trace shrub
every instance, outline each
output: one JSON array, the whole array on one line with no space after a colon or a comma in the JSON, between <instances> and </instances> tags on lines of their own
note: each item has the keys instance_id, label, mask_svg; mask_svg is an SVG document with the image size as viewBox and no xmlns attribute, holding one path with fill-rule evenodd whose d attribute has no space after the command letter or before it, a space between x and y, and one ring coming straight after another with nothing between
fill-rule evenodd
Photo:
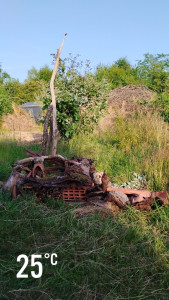
<instances>
[{"instance_id":1,"label":"shrub","mask_svg":"<svg viewBox=\"0 0 169 300\"><path fill-rule=\"evenodd\" d=\"M69 59L62 61L60 68L55 81L56 104L57 110L57 119L58 127L60 132L63 137L70 138L79 131L88 132L93 130L94 126L98 121L103 111L106 107L107 93L109 89L106 80L98 81L96 76L91 73L89 67L89 62L87 62L85 67L83 63L79 62L77 57L70 57ZM44 99L44 109L46 109L51 101L50 92L49 89ZM86 69L82 75L80 71L83 64Z\"/></svg>"},{"instance_id":2,"label":"shrub","mask_svg":"<svg viewBox=\"0 0 169 300\"><path fill-rule=\"evenodd\" d=\"M165 92L164 93L158 94L153 104L159 109L161 114L165 121L169 122L169 94Z\"/></svg>"},{"instance_id":3,"label":"shrub","mask_svg":"<svg viewBox=\"0 0 169 300\"><path fill-rule=\"evenodd\" d=\"M169 167L168 144L169 138L168 124L163 121L158 115L144 112L139 114L134 115L128 120L125 118L118 117L114 123L113 128L99 134L79 134L71 139L68 144L63 142L59 145L59 153L63 152L67 155L72 156L77 156L90 157L96 160L96 168L101 171L105 171L114 183L121 184L124 182L132 180L133 172L141 175L145 175L150 190L167 190L169 187L168 173Z\"/></svg>"}]
</instances>

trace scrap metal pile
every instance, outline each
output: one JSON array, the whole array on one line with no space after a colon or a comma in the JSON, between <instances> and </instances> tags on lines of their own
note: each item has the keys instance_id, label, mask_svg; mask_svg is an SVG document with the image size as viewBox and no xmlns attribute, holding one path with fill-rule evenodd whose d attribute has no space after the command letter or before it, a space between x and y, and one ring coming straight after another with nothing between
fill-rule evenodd
<instances>
[{"instance_id":1,"label":"scrap metal pile","mask_svg":"<svg viewBox=\"0 0 169 300\"><path fill-rule=\"evenodd\" d=\"M166 191L152 192L145 190L138 190L115 188L112 187L108 177L104 172L100 172L96 170L92 159L84 158L77 158L67 159L60 155L50 156L43 156L28 149L25 151L29 157L18 161L13 165L12 173L4 186L4 191L11 190L13 199L19 196L25 190L32 190L37 198L42 201L49 197L74 202L83 202L87 204L105 207L117 211L124 208L128 205L133 205L136 209L150 211L156 206L155 203L159 205L169 204L168 196L169 192Z\"/></svg>"}]
</instances>

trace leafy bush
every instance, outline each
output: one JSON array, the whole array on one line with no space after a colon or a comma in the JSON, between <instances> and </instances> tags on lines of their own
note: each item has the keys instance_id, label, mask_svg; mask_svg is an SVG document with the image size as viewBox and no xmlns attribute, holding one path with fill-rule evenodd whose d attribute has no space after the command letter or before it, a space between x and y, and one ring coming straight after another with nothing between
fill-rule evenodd
<instances>
[{"instance_id":1,"label":"leafy bush","mask_svg":"<svg viewBox=\"0 0 169 300\"><path fill-rule=\"evenodd\" d=\"M86 62L85 69L83 63L78 61L78 57L71 57L61 62L61 65L55 81L56 102L57 112L58 110L57 117L58 127L60 132L63 137L69 138L73 136L76 132L80 130L84 132L93 130L94 126L98 121L103 111L106 107L107 94L108 90L108 85L105 80L99 81L90 71L89 61ZM44 99L44 109L46 109L51 101L50 92L49 89ZM81 74L80 70L82 67L84 71L84 74Z\"/></svg>"},{"instance_id":2,"label":"leafy bush","mask_svg":"<svg viewBox=\"0 0 169 300\"><path fill-rule=\"evenodd\" d=\"M161 54L153 55L148 53L144 55L144 59L143 61L139 61L136 70L137 68L138 77L143 80L144 84L150 88L151 89L159 93L163 92L168 90L169 86L169 55L167 54Z\"/></svg>"},{"instance_id":3,"label":"leafy bush","mask_svg":"<svg viewBox=\"0 0 169 300\"><path fill-rule=\"evenodd\" d=\"M160 93L162 94L158 94L155 101L154 100L154 105L160 110L161 114L165 121L169 122L169 94L167 93Z\"/></svg>"}]
</instances>

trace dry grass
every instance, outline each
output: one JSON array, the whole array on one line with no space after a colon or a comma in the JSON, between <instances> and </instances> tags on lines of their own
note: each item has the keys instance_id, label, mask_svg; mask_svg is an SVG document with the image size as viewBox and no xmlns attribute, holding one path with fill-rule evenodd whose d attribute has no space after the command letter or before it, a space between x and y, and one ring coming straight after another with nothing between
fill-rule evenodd
<instances>
[{"instance_id":1,"label":"dry grass","mask_svg":"<svg viewBox=\"0 0 169 300\"><path fill-rule=\"evenodd\" d=\"M124 117L130 115L134 112L139 111L146 111L150 110L150 106L144 104L150 104L153 99L154 99L155 93L150 90L146 87L144 86L128 85L128 86L117 88L112 91L111 92L109 96L108 103L108 111L106 115L102 119L99 124L99 130L102 131L106 130L112 127L114 123L117 113Z\"/></svg>"},{"instance_id":2,"label":"dry grass","mask_svg":"<svg viewBox=\"0 0 169 300\"><path fill-rule=\"evenodd\" d=\"M3 116L0 132L0 140L4 139L9 140L15 140L19 142L30 143L30 142L34 142L39 143L37 142L41 141L42 135L42 125L37 124L33 118L23 109L19 106L15 104L13 104L13 113L5 116Z\"/></svg>"},{"instance_id":3,"label":"dry grass","mask_svg":"<svg viewBox=\"0 0 169 300\"><path fill-rule=\"evenodd\" d=\"M13 112L14 113L3 116L2 129L3 130L17 132L24 132L39 131L40 128L32 117L23 109L18 105L14 104L13 105Z\"/></svg>"},{"instance_id":4,"label":"dry grass","mask_svg":"<svg viewBox=\"0 0 169 300\"><path fill-rule=\"evenodd\" d=\"M151 190L168 190L169 188L169 137L169 125L162 120L157 114L147 113L142 112L142 113L133 115L133 118L128 119L120 117L116 119L113 129L111 128L107 131L94 134L80 134L72 139L69 143L61 142L59 146L59 151L70 157L73 156L81 156L96 159L96 163L97 170L104 171L108 174L112 182L121 184L132 179L132 173L134 172L145 175L148 183L148 188Z\"/></svg>"}]
</instances>

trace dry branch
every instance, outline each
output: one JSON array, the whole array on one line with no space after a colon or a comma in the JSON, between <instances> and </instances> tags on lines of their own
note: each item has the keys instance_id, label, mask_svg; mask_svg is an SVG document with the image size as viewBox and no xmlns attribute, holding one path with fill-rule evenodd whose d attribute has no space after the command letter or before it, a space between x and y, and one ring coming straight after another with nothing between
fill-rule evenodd
<instances>
[{"instance_id":1,"label":"dry branch","mask_svg":"<svg viewBox=\"0 0 169 300\"><path fill-rule=\"evenodd\" d=\"M51 103L48 108L45 119L43 133L42 149L41 153L42 155L46 154L46 152L50 150L50 147L52 143L52 155L55 156L56 154L57 144L59 133L59 131L57 125L57 116L56 103L54 86L54 82L56 74L58 70L59 64L59 59L60 55L64 42L65 38L67 34L65 34L62 42L60 47L57 51L56 59L55 63L50 82L51 97L52 99ZM50 125L49 133L48 131L49 123ZM53 109L53 116L51 116L52 111Z\"/></svg>"},{"instance_id":2,"label":"dry branch","mask_svg":"<svg viewBox=\"0 0 169 300\"><path fill-rule=\"evenodd\" d=\"M52 108L52 104L50 104L47 110L47 111L44 124L43 133L42 151L41 152L42 155L46 154L47 147L48 141L48 127L51 116L53 106Z\"/></svg>"},{"instance_id":3,"label":"dry branch","mask_svg":"<svg viewBox=\"0 0 169 300\"><path fill-rule=\"evenodd\" d=\"M109 179L107 175L102 172L96 171L92 159L76 158L68 159L60 155L50 156L38 156L37 153L27 149L26 152L33 157L31 157L17 161L13 166L12 172L9 178L3 187L3 191L12 191L13 198L15 198L22 193L22 190L31 189L39 200L44 200L48 197L59 199L60 198L66 201L85 201L90 204L109 208L116 212L120 209L124 209L128 205L133 205L136 209L150 211L155 207L155 199L157 200L159 205L169 204L168 196L169 192L166 191L152 192L145 190L137 190L110 188L108 187ZM98 173L103 173L100 184L96 180L96 173L98 176ZM49 162L49 166L45 165Z\"/></svg>"},{"instance_id":4,"label":"dry branch","mask_svg":"<svg viewBox=\"0 0 169 300\"><path fill-rule=\"evenodd\" d=\"M52 100L53 114L53 137L52 154L53 156L56 155L57 143L59 132L57 126L57 118L56 103L55 96L54 85L54 81L59 65L59 58L64 42L65 38L67 34L65 34L61 45L57 52L55 65L53 71L52 76L50 82L50 87Z\"/></svg>"}]
</instances>

